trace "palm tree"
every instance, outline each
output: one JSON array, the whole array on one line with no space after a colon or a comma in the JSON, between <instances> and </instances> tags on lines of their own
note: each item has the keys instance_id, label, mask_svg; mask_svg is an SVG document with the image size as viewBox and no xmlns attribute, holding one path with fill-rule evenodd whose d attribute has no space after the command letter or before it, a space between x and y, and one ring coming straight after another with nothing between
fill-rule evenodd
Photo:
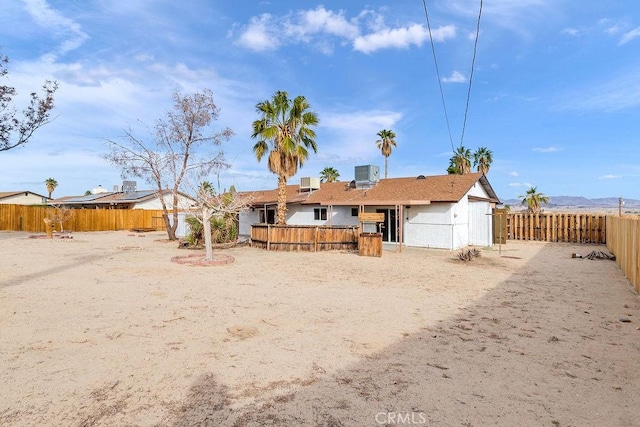
<instances>
[{"instance_id":1,"label":"palm tree","mask_svg":"<svg viewBox=\"0 0 640 427\"><path fill-rule=\"evenodd\" d=\"M474 167L477 167L477 171L485 175L488 173L491 164L493 160L492 157L492 151L484 147L479 147L473 154Z\"/></svg>"},{"instance_id":2,"label":"palm tree","mask_svg":"<svg viewBox=\"0 0 640 427\"><path fill-rule=\"evenodd\" d=\"M521 195L517 197L522 199L522 205L526 205L529 212L534 213L539 213L541 210L541 205L549 203L549 197L543 194L537 192L537 187L531 187L524 196Z\"/></svg>"},{"instance_id":3,"label":"palm tree","mask_svg":"<svg viewBox=\"0 0 640 427\"><path fill-rule=\"evenodd\" d=\"M49 178L44 181L48 192L48 198L51 199L52 194L55 189L57 188L58 184L56 180L52 178Z\"/></svg>"},{"instance_id":4,"label":"palm tree","mask_svg":"<svg viewBox=\"0 0 640 427\"><path fill-rule=\"evenodd\" d=\"M383 129L376 134L380 139L376 140L377 148L381 150L382 154L385 158L385 180L388 175L388 157L391 155L392 147L397 147L395 139L396 135L392 130Z\"/></svg>"},{"instance_id":5,"label":"palm tree","mask_svg":"<svg viewBox=\"0 0 640 427\"><path fill-rule=\"evenodd\" d=\"M454 151L454 155L450 159L450 165L446 171L450 174L461 174L461 175L469 173L471 170L471 158L472 156L470 150L464 147L465 146L460 146Z\"/></svg>"},{"instance_id":6,"label":"palm tree","mask_svg":"<svg viewBox=\"0 0 640 427\"><path fill-rule=\"evenodd\" d=\"M294 100L290 100L286 91L277 91L270 100L263 101L256 105L256 110L263 117L253 122L253 131L252 138L257 138L258 142L254 145L253 150L258 162L268 152L268 169L278 177L277 224L286 224L286 185L288 179L297 173L298 168L303 166L309 155L309 147L317 154L316 135L312 127L319 123L317 115L309 110L310 106L304 96L297 96Z\"/></svg>"},{"instance_id":7,"label":"palm tree","mask_svg":"<svg viewBox=\"0 0 640 427\"><path fill-rule=\"evenodd\" d=\"M326 167L320 172L321 182L336 182L340 176L339 172L334 168L332 167Z\"/></svg>"}]
</instances>

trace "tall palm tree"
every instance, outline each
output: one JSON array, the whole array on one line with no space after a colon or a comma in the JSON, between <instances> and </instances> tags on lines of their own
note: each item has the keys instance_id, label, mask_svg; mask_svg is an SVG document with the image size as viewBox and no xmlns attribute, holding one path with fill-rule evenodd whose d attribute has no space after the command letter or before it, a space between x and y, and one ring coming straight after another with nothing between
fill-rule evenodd
<instances>
[{"instance_id":1,"label":"tall palm tree","mask_svg":"<svg viewBox=\"0 0 640 427\"><path fill-rule=\"evenodd\" d=\"M58 184L56 180L52 178L49 178L44 181L48 192L48 198L51 199L52 194L55 189L57 188Z\"/></svg>"},{"instance_id":2,"label":"tall palm tree","mask_svg":"<svg viewBox=\"0 0 640 427\"><path fill-rule=\"evenodd\" d=\"M268 169L278 177L277 224L286 224L286 185L289 178L296 174L298 168L303 166L309 155L309 148L317 154L316 135L313 127L319 123L317 115L310 110L310 105L304 96L298 96L291 101L286 91L277 91L270 100L266 100L256 105L256 110L263 117L253 122L253 129L252 138L257 138L258 142L254 145L253 150L258 162L268 153Z\"/></svg>"},{"instance_id":3,"label":"tall palm tree","mask_svg":"<svg viewBox=\"0 0 640 427\"><path fill-rule=\"evenodd\" d=\"M518 196L518 198L522 198L522 205L526 205L529 212L534 213L539 213L541 210L541 205L549 203L549 197L543 194L537 192L537 187L531 187L524 196L522 195Z\"/></svg>"},{"instance_id":4,"label":"tall palm tree","mask_svg":"<svg viewBox=\"0 0 640 427\"><path fill-rule=\"evenodd\" d=\"M336 182L340 176L339 172L334 168L332 167L325 167L320 173L321 182Z\"/></svg>"},{"instance_id":5,"label":"tall palm tree","mask_svg":"<svg viewBox=\"0 0 640 427\"><path fill-rule=\"evenodd\" d=\"M491 164L493 160L492 157L492 151L485 147L479 147L473 154L474 167L477 167L477 171L483 173L485 176L488 172Z\"/></svg>"},{"instance_id":6,"label":"tall palm tree","mask_svg":"<svg viewBox=\"0 0 640 427\"><path fill-rule=\"evenodd\" d=\"M388 157L391 155L392 147L397 147L395 139L396 135L392 130L383 129L376 134L380 139L376 140L377 148L381 150L382 154L385 158L385 180L388 175Z\"/></svg>"},{"instance_id":7,"label":"tall palm tree","mask_svg":"<svg viewBox=\"0 0 640 427\"><path fill-rule=\"evenodd\" d=\"M463 175L471 172L471 158L472 156L470 150L464 147L465 146L460 146L454 151L454 155L450 159L450 165L447 170L449 174L459 174Z\"/></svg>"}]
</instances>

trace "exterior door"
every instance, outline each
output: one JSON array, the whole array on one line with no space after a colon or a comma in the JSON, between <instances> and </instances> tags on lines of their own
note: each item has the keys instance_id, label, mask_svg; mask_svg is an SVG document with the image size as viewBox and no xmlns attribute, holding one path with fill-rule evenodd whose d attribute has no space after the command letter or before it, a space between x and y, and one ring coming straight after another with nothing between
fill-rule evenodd
<instances>
[{"instance_id":1,"label":"exterior door","mask_svg":"<svg viewBox=\"0 0 640 427\"><path fill-rule=\"evenodd\" d=\"M380 228L380 232L382 233L382 238L383 242L396 242L397 232L397 224L396 213L395 209L377 209L375 213L382 213L385 215L385 219Z\"/></svg>"}]
</instances>

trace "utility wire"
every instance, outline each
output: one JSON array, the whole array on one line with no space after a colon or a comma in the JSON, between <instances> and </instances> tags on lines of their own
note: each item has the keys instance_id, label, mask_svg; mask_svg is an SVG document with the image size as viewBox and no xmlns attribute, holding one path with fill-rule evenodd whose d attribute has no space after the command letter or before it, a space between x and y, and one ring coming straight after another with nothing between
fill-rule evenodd
<instances>
[{"instance_id":1,"label":"utility wire","mask_svg":"<svg viewBox=\"0 0 640 427\"><path fill-rule=\"evenodd\" d=\"M483 0L480 0L480 4L477 22L476 34L475 38L473 54L468 88L467 95L464 117L462 130L460 142L460 146L462 147L465 133L467 118L469 107L470 97L474 72L475 61L477 52L478 38L479 40L480 24L481 19L483 4Z\"/></svg>"},{"instance_id":2,"label":"utility wire","mask_svg":"<svg viewBox=\"0 0 640 427\"><path fill-rule=\"evenodd\" d=\"M455 155L455 150L446 105L439 68L430 22L426 0L423 0L423 4L425 16L429 34L432 51L441 97L448 132L452 150ZM480 25L483 6L483 0L480 0L480 4L478 16L472 61L468 88L462 129L460 143L462 148L464 139L469 108L471 91L476 59L478 42L480 29Z\"/></svg>"},{"instance_id":3,"label":"utility wire","mask_svg":"<svg viewBox=\"0 0 640 427\"><path fill-rule=\"evenodd\" d=\"M432 51L438 83L439 83L439 87L447 128L452 150L455 152L449 119L448 116L442 84L439 69L432 32L430 24L429 16L427 8L426 0L423 0L424 11L428 29Z\"/></svg>"}]
</instances>

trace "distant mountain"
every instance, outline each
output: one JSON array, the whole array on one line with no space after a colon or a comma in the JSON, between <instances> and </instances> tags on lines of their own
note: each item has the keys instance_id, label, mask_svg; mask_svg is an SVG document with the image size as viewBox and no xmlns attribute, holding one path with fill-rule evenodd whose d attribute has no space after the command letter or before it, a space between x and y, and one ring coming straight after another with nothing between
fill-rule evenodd
<instances>
[{"instance_id":1,"label":"distant mountain","mask_svg":"<svg viewBox=\"0 0 640 427\"><path fill-rule=\"evenodd\" d=\"M618 207L619 202L619 198L615 197L589 199L580 196L549 196L549 202L546 206L550 208L557 207ZM640 200L634 199L623 199L625 207L640 207ZM521 205L521 200L517 199L510 199L506 200L502 200L503 204L512 206L514 208Z\"/></svg>"}]
</instances>

